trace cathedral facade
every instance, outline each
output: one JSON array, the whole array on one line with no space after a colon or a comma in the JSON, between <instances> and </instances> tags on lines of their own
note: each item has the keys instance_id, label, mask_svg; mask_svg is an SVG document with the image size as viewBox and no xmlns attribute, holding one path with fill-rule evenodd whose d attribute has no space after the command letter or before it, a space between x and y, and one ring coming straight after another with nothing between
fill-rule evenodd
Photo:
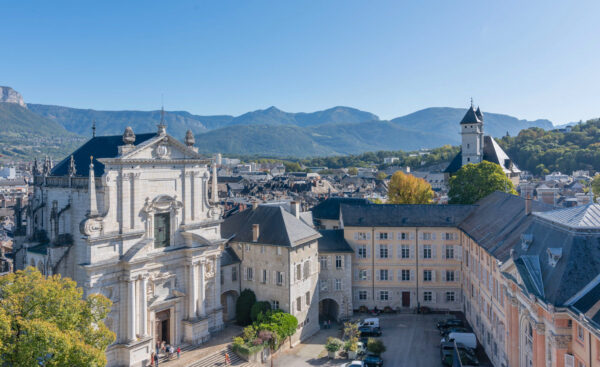
<instances>
[{"instance_id":1,"label":"cathedral facade","mask_svg":"<svg viewBox=\"0 0 600 367\"><path fill-rule=\"evenodd\" d=\"M27 234L17 239L17 267L34 266L47 275L58 274L74 279L87 295L100 292L113 302L112 310L104 322L116 335L116 342L107 349L108 366L137 366L146 365L157 342L199 344L209 339L212 333L223 328L220 261L224 243L220 233L221 210L209 200L210 167L215 178L216 165L197 153L191 131L186 136L184 144L166 133L166 126L161 123L157 133L135 135L129 127L122 136L95 136L51 170L36 173L32 200L28 213Z\"/></svg>"}]
</instances>

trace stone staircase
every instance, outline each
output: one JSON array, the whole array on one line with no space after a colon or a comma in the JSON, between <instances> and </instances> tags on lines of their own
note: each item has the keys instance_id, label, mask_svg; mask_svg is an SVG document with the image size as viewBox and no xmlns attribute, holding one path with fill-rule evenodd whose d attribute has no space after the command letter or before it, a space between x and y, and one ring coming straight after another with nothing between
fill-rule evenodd
<instances>
[{"instance_id":1,"label":"stone staircase","mask_svg":"<svg viewBox=\"0 0 600 367\"><path fill-rule=\"evenodd\" d=\"M227 352L229 355L231 363L230 366L249 367L253 367L257 365L246 361L233 352L229 346L227 348L214 353L188 365L185 367L213 367L228 366L225 362L225 353Z\"/></svg>"}]
</instances>

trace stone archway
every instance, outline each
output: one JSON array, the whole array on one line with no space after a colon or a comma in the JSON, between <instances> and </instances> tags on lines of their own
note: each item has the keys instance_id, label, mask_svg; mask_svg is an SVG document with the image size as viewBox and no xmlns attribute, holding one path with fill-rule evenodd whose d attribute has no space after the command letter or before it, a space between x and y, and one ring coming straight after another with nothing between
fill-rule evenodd
<instances>
[{"instance_id":1,"label":"stone archway","mask_svg":"<svg viewBox=\"0 0 600 367\"><path fill-rule=\"evenodd\" d=\"M221 305L223 309L222 313L224 322L235 320L236 316L236 302L239 296L238 292L234 290L230 290L221 294Z\"/></svg>"},{"instance_id":2,"label":"stone archway","mask_svg":"<svg viewBox=\"0 0 600 367\"><path fill-rule=\"evenodd\" d=\"M519 340L520 348L520 367L533 367L533 327L529 317L525 316L521 318L520 323L519 333L520 335Z\"/></svg>"},{"instance_id":3,"label":"stone archway","mask_svg":"<svg viewBox=\"0 0 600 367\"><path fill-rule=\"evenodd\" d=\"M340 308L338 302L331 298L327 298L319 301L319 321L322 322L328 320L337 321L339 316Z\"/></svg>"}]
</instances>

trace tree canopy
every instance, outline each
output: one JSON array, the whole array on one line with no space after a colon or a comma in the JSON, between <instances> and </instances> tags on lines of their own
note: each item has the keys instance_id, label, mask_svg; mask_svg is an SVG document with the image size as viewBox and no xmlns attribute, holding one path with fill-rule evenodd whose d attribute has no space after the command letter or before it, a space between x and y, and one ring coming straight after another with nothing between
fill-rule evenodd
<instances>
[{"instance_id":1,"label":"tree canopy","mask_svg":"<svg viewBox=\"0 0 600 367\"><path fill-rule=\"evenodd\" d=\"M243 326L248 325L252 322L251 313L252 306L256 303L256 298L255 294L252 290L248 289L244 289L241 293L236 302L236 319L238 323Z\"/></svg>"},{"instance_id":2,"label":"tree canopy","mask_svg":"<svg viewBox=\"0 0 600 367\"><path fill-rule=\"evenodd\" d=\"M105 350L115 339L115 334L108 329L103 320L110 310L111 302L104 296L97 294L91 294L84 300L81 288L77 288L74 281L56 275L46 278L36 268L30 267L25 270L0 277L0 365L17 366L31 366L41 362L46 366L102 366L106 364Z\"/></svg>"},{"instance_id":3,"label":"tree canopy","mask_svg":"<svg viewBox=\"0 0 600 367\"><path fill-rule=\"evenodd\" d=\"M434 194L432 190L431 185L421 178L418 178L412 175L403 173L402 171L398 171L393 174L389 184L388 193L388 203L395 204L431 204Z\"/></svg>"},{"instance_id":4,"label":"tree canopy","mask_svg":"<svg viewBox=\"0 0 600 367\"><path fill-rule=\"evenodd\" d=\"M476 164L467 164L457 171L454 176L450 178L449 187L449 203L454 204L471 204L496 191L501 191L516 195L517 193L514 188L513 184L504 173L501 167L497 164L486 161Z\"/></svg>"}]
</instances>

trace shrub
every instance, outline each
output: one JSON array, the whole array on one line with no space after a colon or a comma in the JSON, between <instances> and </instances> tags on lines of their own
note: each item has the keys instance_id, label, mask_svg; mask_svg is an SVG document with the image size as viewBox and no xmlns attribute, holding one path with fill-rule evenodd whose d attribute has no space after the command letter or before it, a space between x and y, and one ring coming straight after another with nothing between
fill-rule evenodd
<instances>
[{"instance_id":1,"label":"shrub","mask_svg":"<svg viewBox=\"0 0 600 367\"><path fill-rule=\"evenodd\" d=\"M328 352L336 352L340 349L342 345L342 341L340 339L332 337L329 337L326 342L325 347Z\"/></svg>"},{"instance_id":2,"label":"shrub","mask_svg":"<svg viewBox=\"0 0 600 367\"><path fill-rule=\"evenodd\" d=\"M259 316L261 313L265 313L270 310L271 310L271 306L270 302L265 301L261 301L253 304L251 308L250 317L253 322L257 321L261 321L259 320Z\"/></svg>"},{"instance_id":3,"label":"shrub","mask_svg":"<svg viewBox=\"0 0 600 367\"><path fill-rule=\"evenodd\" d=\"M368 341L367 346L367 350L372 353L378 355L382 354L386 351L386 347L385 346L381 340L372 338L369 338Z\"/></svg>"},{"instance_id":4,"label":"shrub","mask_svg":"<svg viewBox=\"0 0 600 367\"><path fill-rule=\"evenodd\" d=\"M251 310L252 306L256 303L256 297L253 291L249 289L244 289L241 293L236 302L236 317L238 324L243 326L248 325L252 322L251 315Z\"/></svg>"}]
</instances>

